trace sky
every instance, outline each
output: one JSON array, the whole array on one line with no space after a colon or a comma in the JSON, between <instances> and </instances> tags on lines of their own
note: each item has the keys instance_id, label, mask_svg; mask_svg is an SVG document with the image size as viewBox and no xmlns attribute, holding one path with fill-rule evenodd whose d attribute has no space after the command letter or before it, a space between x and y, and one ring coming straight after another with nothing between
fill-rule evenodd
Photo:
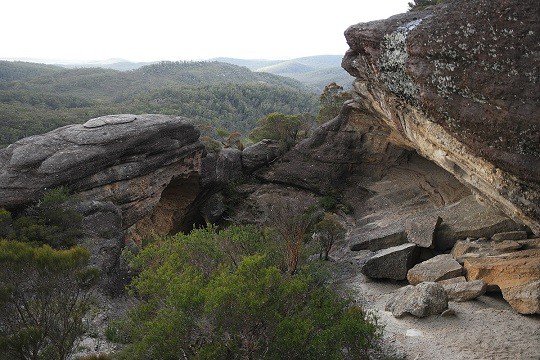
<instances>
[{"instance_id":1,"label":"sky","mask_svg":"<svg viewBox=\"0 0 540 360\"><path fill-rule=\"evenodd\" d=\"M350 25L389 17L407 10L407 0L276 0L268 1L222 0L128 0L4 0L2 6L0 58L32 58L58 60L73 62L120 58L133 61L182 60L203 60L215 57L231 57L249 59L289 59L306 56L329 54L344 54L348 48L343 35L344 30Z\"/></svg>"}]
</instances>

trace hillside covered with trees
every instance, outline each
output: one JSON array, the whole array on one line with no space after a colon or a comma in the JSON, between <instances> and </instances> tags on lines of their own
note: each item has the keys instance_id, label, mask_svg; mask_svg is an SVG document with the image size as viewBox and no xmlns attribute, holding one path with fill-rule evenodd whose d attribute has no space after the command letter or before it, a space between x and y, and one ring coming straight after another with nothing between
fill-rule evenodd
<instances>
[{"instance_id":1,"label":"hillside covered with trees","mask_svg":"<svg viewBox=\"0 0 540 360\"><path fill-rule=\"evenodd\" d=\"M318 108L317 96L295 80L260 72L253 72L246 68L234 65L215 62L165 62L144 66L135 70L123 72L111 69L95 68L66 69L49 65L0 61L0 146L6 146L24 137L45 132L64 125L83 122L93 117L117 113L157 113L190 117L198 123L245 134L254 128L257 120L272 112L291 114L316 113Z\"/></svg>"}]
</instances>

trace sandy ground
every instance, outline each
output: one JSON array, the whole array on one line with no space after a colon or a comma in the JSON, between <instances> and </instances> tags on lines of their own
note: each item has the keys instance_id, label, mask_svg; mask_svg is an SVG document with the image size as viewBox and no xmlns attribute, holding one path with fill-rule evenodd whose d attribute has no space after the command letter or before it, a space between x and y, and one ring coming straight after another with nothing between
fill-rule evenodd
<instances>
[{"instance_id":1,"label":"sandy ground","mask_svg":"<svg viewBox=\"0 0 540 360\"><path fill-rule=\"evenodd\" d=\"M341 275L339 280L344 286L346 291L370 311L377 315L380 324L384 325L383 354L378 358L385 359L409 359L413 360L454 359L503 360L540 359L540 315L528 316L517 314L502 298L499 294L486 295L470 302L449 302L449 308L455 311L455 316L446 317L432 316L423 319L407 316L401 319L394 318L390 312L384 311L384 307L392 292L407 283L374 281L361 274L358 259L347 258L336 261Z\"/></svg>"}]
</instances>

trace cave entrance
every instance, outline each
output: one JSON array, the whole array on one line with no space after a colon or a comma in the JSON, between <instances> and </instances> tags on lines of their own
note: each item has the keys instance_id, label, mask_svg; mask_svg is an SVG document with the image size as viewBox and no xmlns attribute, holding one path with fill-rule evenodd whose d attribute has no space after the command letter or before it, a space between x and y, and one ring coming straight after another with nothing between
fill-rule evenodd
<instances>
[{"instance_id":1,"label":"cave entrance","mask_svg":"<svg viewBox=\"0 0 540 360\"><path fill-rule=\"evenodd\" d=\"M130 232L131 237L136 243L140 244L146 239L150 239L156 235L160 235L173 234L179 232L189 232L195 226L199 226L205 224L204 220L197 210L193 208L200 191L200 177L198 173L194 172L185 177L173 178L162 192L158 203L150 214L134 225Z\"/></svg>"}]
</instances>

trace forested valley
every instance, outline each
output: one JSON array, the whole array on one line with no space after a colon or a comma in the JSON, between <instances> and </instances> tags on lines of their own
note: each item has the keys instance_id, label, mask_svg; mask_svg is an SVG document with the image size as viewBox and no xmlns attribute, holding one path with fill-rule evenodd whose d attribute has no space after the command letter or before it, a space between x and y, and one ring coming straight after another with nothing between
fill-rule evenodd
<instances>
[{"instance_id":1,"label":"forested valley","mask_svg":"<svg viewBox=\"0 0 540 360\"><path fill-rule=\"evenodd\" d=\"M251 71L244 67L217 62L162 62L127 71L96 68L65 69L58 66L18 62L0 61L0 147L4 147L24 137L49 131L61 126L84 122L91 118L109 114L124 113L142 114L151 113L185 116L210 129L224 129L229 132L238 132L245 136L255 127L258 120L270 113L301 114L318 112L318 96L299 82L281 76Z\"/></svg>"}]
</instances>

